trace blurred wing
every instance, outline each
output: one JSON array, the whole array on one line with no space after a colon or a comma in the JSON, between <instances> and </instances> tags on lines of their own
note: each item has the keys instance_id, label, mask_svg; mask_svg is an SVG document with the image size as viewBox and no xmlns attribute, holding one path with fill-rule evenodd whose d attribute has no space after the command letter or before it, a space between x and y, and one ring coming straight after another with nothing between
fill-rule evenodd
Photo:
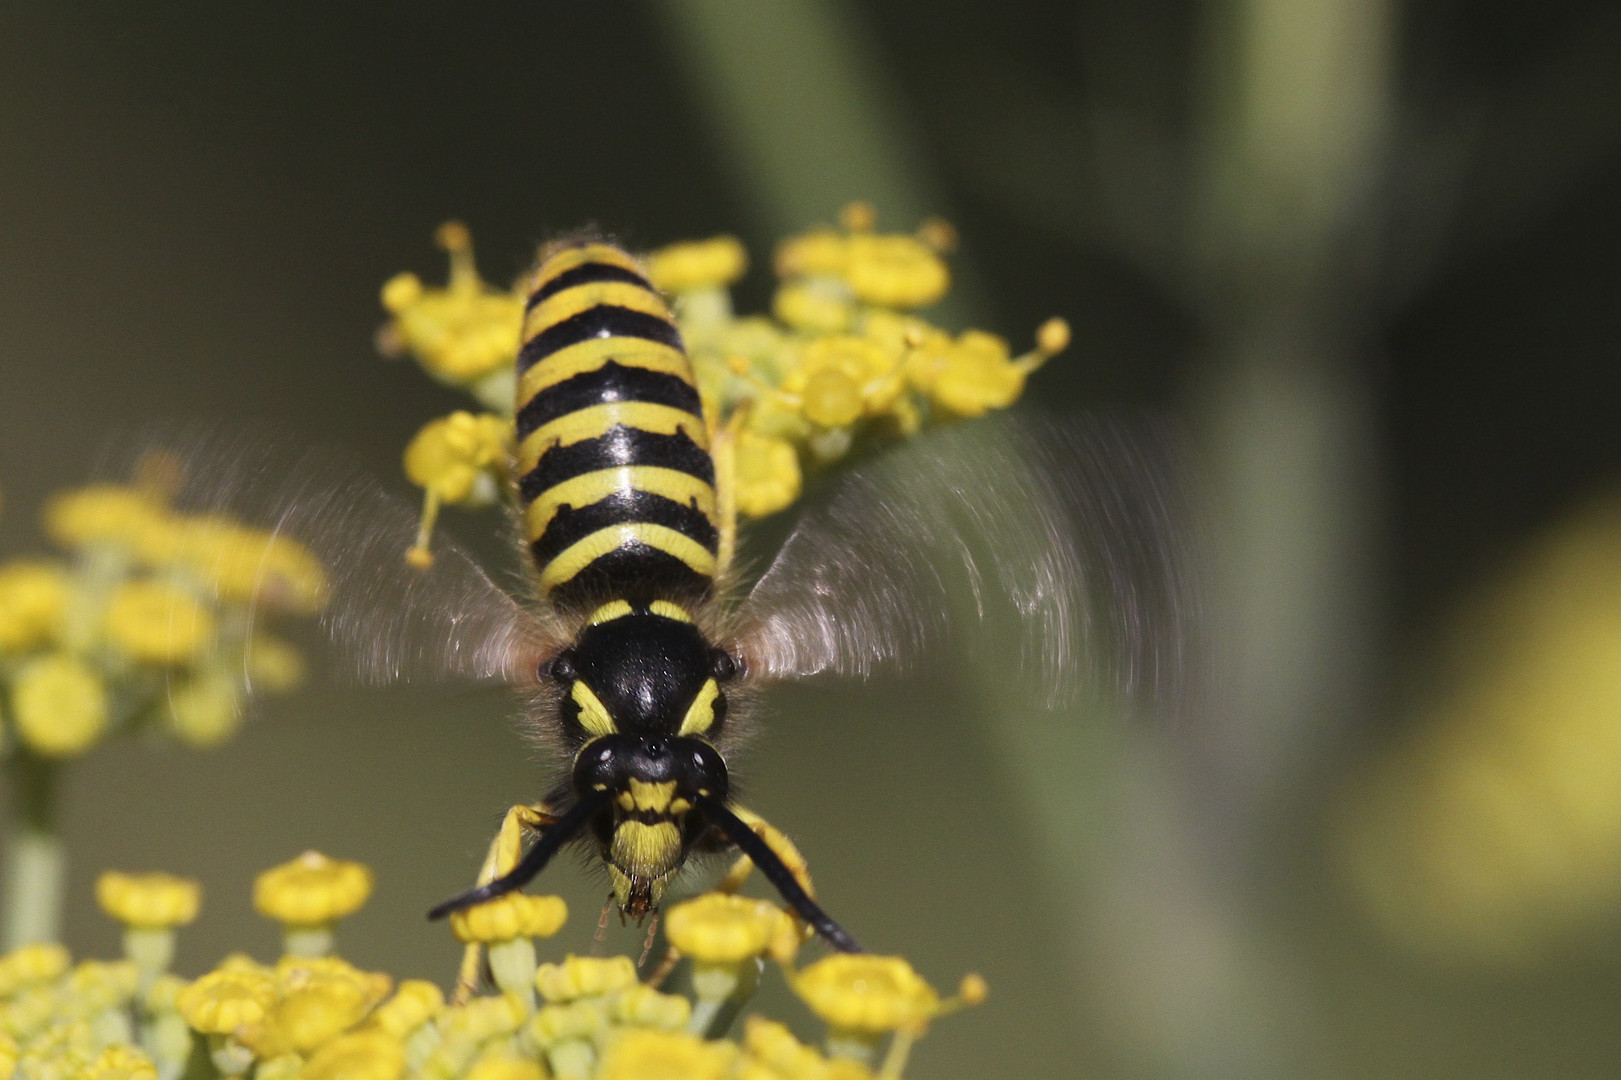
<instances>
[{"instance_id":1,"label":"blurred wing","mask_svg":"<svg viewBox=\"0 0 1621 1080\"><path fill-rule=\"evenodd\" d=\"M1185 690L1199 586L1190 516L1180 500L1179 474L1166 433L1122 422L1058 423L1018 413L931 434L839 479L823 506L806 514L748 597L736 645L751 674L770 680L827 672L860 677L879 670L908 671L949 643L983 652L1016 642L1023 691L1032 702L1054 708L1087 691L1112 691L1139 702L1173 699Z\"/></svg>"},{"instance_id":2,"label":"blurred wing","mask_svg":"<svg viewBox=\"0 0 1621 1080\"><path fill-rule=\"evenodd\" d=\"M293 595L308 588L293 581L300 546L320 564L320 621L338 654L338 669L366 682L422 681L455 677L516 683L532 682L541 659L561 646L556 630L500 589L467 553L439 535L432 567L418 570L404 556L416 533L416 513L333 450L317 448L295 453L280 450L259 433L231 437L210 436L167 439L155 444L172 464L178 485L172 502L193 542L180 541L201 554L203 576L223 583L252 576L250 614L255 623L282 606L298 607L313 598ZM276 541L261 549L248 548L252 566L229 565L242 551L213 542L206 534L226 517L270 533Z\"/></svg>"}]
</instances>

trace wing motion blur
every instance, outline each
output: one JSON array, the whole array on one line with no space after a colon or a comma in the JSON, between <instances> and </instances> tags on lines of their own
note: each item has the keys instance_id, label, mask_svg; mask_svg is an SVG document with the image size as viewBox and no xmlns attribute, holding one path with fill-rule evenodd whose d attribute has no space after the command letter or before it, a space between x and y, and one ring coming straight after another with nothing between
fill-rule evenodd
<instances>
[{"instance_id":1,"label":"wing motion blur","mask_svg":"<svg viewBox=\"0 0 1621 1080\"><path fill-rule=\"evenodd\" d=\"M239 520L269 533L272 545L248 549L257 583L254 596L275 597L281 560L274 543L292 540L319 561L323 580L321 622L337 650L335 670L364 682L429 681L451 677L515 684L533 683L539 659L560 647L556 631L497 585L465 551L440 537L432 567L418 570L407 563L404 555L416 528L414 513L336 451L318 447L294 453L276 449L260 432L235 436L206 435L165 439L155 444L174 462L177 481L173 501L191 530L210 528L212 520ZM217 559L241 558L239 549L216 545Z\"/></svg>"},{"instance_id":2,"label":"wing motion blur","mask_svg":"<svg viewBox=\"0 0 1621 1080\"><path fill-rule=\"evenodd\" d=\"M1019 413L1005 420L975 422L906 446L837 480L823 506L808 511L749 595L736 639L747 668L757 678L777 680L824 672L857 677L884 670L907 672L948 645L980 652L998 647L993 635L1017 636L1022 694L1033 704L1055 708L1088 691L1114 693L1138 703L1159 703L1181 694L1192 674L1187 647L1196 623L1199 581L1171 438L1164 431L1125 422L1058 423Z\"/></svg>"}]
</instances>

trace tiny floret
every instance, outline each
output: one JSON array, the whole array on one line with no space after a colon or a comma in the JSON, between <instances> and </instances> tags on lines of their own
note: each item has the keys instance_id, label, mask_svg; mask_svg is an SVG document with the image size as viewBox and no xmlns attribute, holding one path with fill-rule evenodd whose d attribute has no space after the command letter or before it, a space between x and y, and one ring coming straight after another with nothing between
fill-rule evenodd
<instances>
[{"instance_id":1,"label":"tiny floret","mask_svg":"<svg viewBox=\"0 0 1621 1080\"><path fill-rule=\"evenodd\" d=\"M244 1026L261 1022L276 1002L276 985L268 975L241 967L226 968L222 966L187 985L176 997L176 1008L192 1029L205 1034L229 1034Z\"/></svg>"},{"instance_id":2,"label":"tiny floret","mask_svg":"<svg viewBox=\"0 0 1621 1080\"><path fill-rule=\"evenodd\" d=\"M682 953L704 962L733 963L764 954L784 925L792 934L792 922L778 907L766 901L718 893L709 893L672 907L666 919L665 932L672 944Z\"/></svg>"},{"instance_id":3,"label":"tiny floret","mask_svg":"<svg viewBox=\"0 0 1621 1080\"><path fill-rule=\"evenodd\" d=\"M940 1009L939 995L901 958L864 954L838 954L821 959L796 973L792 981L796 994L832 1028L871 1033L917 1028L927 1023Z\"/></svg>"},{"instance_id":4,"label":"tiny floret","mask_svg":"<svg viewBox=\"0 0 1621 1080\"><path fill-rule=\"evenodd\" d=\"M719 1080L728 1075L736 1055L736 1047L729 1043L708 1042L687 1033L634 1029L623 1033L607 1047L597 1073L599 1080Z\"/></svg>"},{"instance_id":5,"label":"tiny floret","mask_svg":"<svg viewBox=\"0 0 1621 1080\"><path fill-rule=\"evenodd\" d=\"M134 874L109 871L102 874L96 884L96 896L99 905L105 913L127 926L142 928L166 928L187 925L196 918L200 906L201 888L198 882L161 872Z\"/></svg>"},{"instance_id":6,"label":"tiny floret","mask_svg":"<svg viewBox=\"0 0 1621 1080\"><path fill-rule=\"evenodd\" d=\"M450 921L453 932L464 943L489 943L506 941L521 937L550 937L560 929L567 919L567 906L561 898L554 896L533 896L514 892L452 914Z\"/></svg>"},{"instance_id":7,"label":"tiny floret","mask_svg":"<svg viewBox=\"0 0 1621 1080\"><path fill-rule=\"evenodd\" d=\"M673 244L653 252L648 259L650 280L656 288L666 293L680 293L694 290L726 286L741 278L747 267L747 254L740 241L733 236L719 236L708 240Z\"/></svg>"},{"instance_id":8,"label":"tiny floret","mask_svg":"<svg viewBox=\"0 0 1621 1080\"><path fill-rule=\"evenodd\" d=\"M190 592L171 583L156 580L127 581L117 587L109 600L104 622L108 641L137 661L156 663L175 663L195 656L210 642L214 633L214 617Z\"/></svg>"},{"instance_id":9,"label":"tiny floret","mask_svg":"<svg viewBox=\"0 0 1621 1080\"><path fill-rule=\"evenodd\" d=\"M158 1075L156 1067L152 1060L142 1051L126 1045L114 1045L106 1048L87 1066L74 1076L74 1080L157 1080Z\"/></svg>"},{"instance_id":10,"label":"tiny floret","mask_svg":"<svg viewBox=\"0 0 1621 1080\"><path fill-rule=\"evenodd\" d=\"M300 1080L397 1080L404 1073L406 1061L404 1049L398 1041L386 1032L376 1029L365 1029L338 1037L317 1050L304 1065Z\"/></svg>"},{"instance_id":11,"label":"tiny floret","mask_svg":"<svg viewBox=\"0 0 1621 1080\"><path fill-rule=\"evenodd\" d=\"M67 579L61 568L48 562L20 561L0 566L0 650L23 650L36 647L51 639L56 633L69 597Z\"/></svg>"},{"instance_id":12,"label":"tiny floret","mask_svg":"<svg viewBox=\"0 0 1621 1080\"><path fill-rule=\"evenodd\" d=\"M308 851L293 860L260 874L255 880L254 907L261 915L287 925L310 926L325 924L347 916L362 907L372 891L372 875L368 868L359 863L332 859L318 852Z\"/></svg>"},{"instance_id":13,"label":"tiny floret","mask_svg":"<svg viewBox=\"0 0 1621 1080\"><path fill-rule=\"evenodd\" d=\"M98 741L109 723L107 689L100 675L81 659L65 652L41 655L26 662L14 676L11 689L12 718L22 742L41 756L54 758L69 757L85 752Z\"/></svg>"},{"instance_id":14,"label":"tiny floret","mask_svg":"<svg viewBox=\"0 0 1621 1080\"><path fill-rule=\"evenodd\" d=\"M70 960L69 952L57 943L37 943L20 947L0 958L0 997L8 997L27 987L55 980L67 970Z\"/></svg>"},{"instance_id":15,"label":"tiny floret","mask_svg":"<svg viewBox=\"0 0 1621 1080\"><path fill-rule=\"evenodd\" d=\"M444 994L436 984L424 980L413 979L402 981L394 995L377 1008L372 1014L371 1022L399 1039L403 1039L440 1013L445 1005Z\"/></svg>"},{"instance_id":16,"label":"tiny floret","mask_svg":"<svg viewBox=\"0 0 1621 1080\"><path fill-rule=\"evenodd\" d=\"M569 956L560 964L542 964L535 975L536 988L548 1002L560 1002L607 994L634 985L637 981L635 966L628 957L618 956L604 958Z\"/></svg>"}]
</instances>

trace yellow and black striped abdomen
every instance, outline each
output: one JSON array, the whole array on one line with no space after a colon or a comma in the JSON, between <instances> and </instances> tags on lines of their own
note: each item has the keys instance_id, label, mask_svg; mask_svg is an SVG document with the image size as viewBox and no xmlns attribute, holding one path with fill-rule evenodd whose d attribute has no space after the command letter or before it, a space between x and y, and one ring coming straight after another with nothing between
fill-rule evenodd
<instances>
[{"instance_id":1,"label":"yellow and black striped abdomen","mask_svg":"<svg viewBox=\"0 0 1621 1080\"><path fill-rule=\"evenodd\" d=\"M556 250L545 259L531 282L518 363L516 472L527 540L545 592L559 605L574 607L616 598L643 600L700 596L710 588L716 566L715 474L693 371L668 308L628 253L605 243L585 243Z\"/></svg>"}]
</instances>

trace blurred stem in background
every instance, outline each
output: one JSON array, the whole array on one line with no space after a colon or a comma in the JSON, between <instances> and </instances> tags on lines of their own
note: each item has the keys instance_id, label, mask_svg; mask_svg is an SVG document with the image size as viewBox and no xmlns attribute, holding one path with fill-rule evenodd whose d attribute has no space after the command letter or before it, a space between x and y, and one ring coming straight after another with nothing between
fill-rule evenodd
<instances>
[{"instance_id":1,"label":"blurred stem in background","mask_svg":"<svg viewBox=\"0 0 1621 1080\"><path fill-rule=\"evenodd\" d=\"M1297 772L1311 735L1346 707L1375 590L1368 576L1372 447L1364 372L1371 333L1367 247L1386 157L1394 17L1388 0L1223 0L1211 3L1197 72L1200 101L1183 146L1166 157L1181 171L1141 185L1108 175L1117 163L1099 152L1084 163L1093 175L1072 177L1130 198L1171 196L1172 204L1136 206L1108 226L1123 248L1154 253L1159 279L1172 284L1203 321L1208 345L1193 378L1193 409L1216 486L1221 575L1216 608L1232 692L1209 740L1222 751L1221 788L1238 835L1247 836ZM802 227L846 199L867 199L900 222L947 210L855 13L839 0L766 4L695 1L659 5L693 84L763 223L778 231ZM1164 853L1156 870L1126 865L1145 853L1193 846L1172 771L1117 746L1104 753L1082 723L1036 723L1009 716L992 730L1017 778L1058 898L1053 922L1078 927L1117 916L1166 891ZM1177 1032L1187 1045L1159 1052L1167 1074L1254 1071L1256 1009L1229 965L1232 933L1185 869L1171 890L1181 901L1148 908L1183 933L1143 934L1135 956L1126 944L1113 975L1133 974L1137 1032ZM1171 813L1131 813L1130 854L1106 854L1087 841L1088 790L1104 770L1133 766L1141 789ZM1054 144L1027 140L1023 159L988 157L1010 173L1050 174L1054 163L1030 158ZM1136 886L1102 898L1098 879L1112 874ZM1183 226L1165 237L1166 220Z\"/></svg>"},{"instance_id":2,"label":"blurred stem in background","mask_svg":"<svg viewBox=\"0 0 1621 1080\"><path fill-rule=\"evenodd\" d=\"M65 851L59 830L58 794L61 765L19 748L6 760L6 779L12 795L11 827L6 838L4 872L4 940L0 948L7 952L29 943L60 941L62 896L66 870Z\"/></svg>"}]
</instances>

